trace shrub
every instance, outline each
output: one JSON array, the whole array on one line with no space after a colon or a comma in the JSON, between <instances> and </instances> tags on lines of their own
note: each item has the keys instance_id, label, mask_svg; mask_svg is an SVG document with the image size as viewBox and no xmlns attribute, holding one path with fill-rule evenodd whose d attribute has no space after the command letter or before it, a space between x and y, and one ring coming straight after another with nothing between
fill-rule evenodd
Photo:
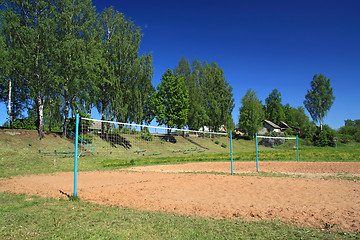
<instances>
[{"instance_id":1,"label":"shrub","mask_svg":"<svg viewBox=\"0 0 360 240\"><path fill-rule=\"evenodd\" d=\"M246 135L240 136L242 135L238 135L237 134L236 139L251 140L254 138L251 136Z\"/></svg>"},{"instance_id":2,"label":"shrub","mask_svg":"<svg viewBox=\"0 0 360 240\"><path fill-rule=\"evenodd\" d=\"M14 121L13 126L14 129L21 129L36 130L36 126L34 122L32 120L28 119L18 119Z\"/></svg>"},{"instance_id":3,"label":"shrub","mask_svg":"<svg viewBox=\"0 0 360 240\"><path fill-rule=\"evenodd\" d=\"M341 141L343 140L342 138L344 138L344 141L347 142L354 140L358 142L360 142L360 129L358 127L352 126L343 126L337 131L342 135L341 137Z\"/></svg>"},{"instance_id":4,"label":"shrub","mask_svg":"<svg viewBox=\"0 0 360 240\"><path fill-rule=\"evenodd\" d=\"M294 130L290 128L289 128L285 130L284 135L285 137L296 136L297 134L298 133Z\"/></svg>"},{"instance_id":5,"label":"shrub","mask_svg":"<svg viewBox=\"0 0 360 240\"><path fill-rule=\"evenodd\" d=\"M223 143L222 142L221 147L226 148L227 146L227 144Z\"/></svg>"},{"instance_id":6,"label":"shrub","mask_svg":"<svg viewBox=\"0 0 360 240\"><path fill-rule=\"evenodd\" d=\"M340 134L340 139L339 139L341 143L345 143L345 144L354 140L354 139L355 138L350 135L346 134L342 134L341 136Z\"/></svg>"},{"instance_id":7,"label":"shrub","mask_svg":"<svg viewBox=\"0 0 360 240\"><path fill-rule=\"evenodd\" d=\"M313 138L313 142L315 146L321 147L328 146L334 147L335 145L333 139L335 136L335 131L328 126L329 125L324 125L323 128L323 130L320 130L320 128L318 128Z\"/></svg>"},{"instance_id":8,"label":"shrub","mask_svg":"<svg viewBox=\"0 0 360 240\"><path fill-rule=\"evenodd\" d=\"M137 128L133 128L131 131L131 134L139 134L139 132L135 129Z\"/></svg>"},{"instance_id":9,"label":"shrub","mask_svg":"<svg viewBox=\"0 0 360 240\"><path fill-rule=\"evenodd\" d=\"M150 133L148 134L143 134L139 137L142 139L148 141L152 141L153 139L152 135Z\"/></svg>"},{"instance_id":10,"label":"shrub","mask_svg":"<svg viewBox=\"0 0 360 240\"><path fill-rule=\"evenodd\" d=\"M125 134L131 134L131 129L127 127L123 127L120 131L120 133Z\"/></svg>"},{"instance_id":11,"label":"shrub","mask_svg":"<svg viewBox=\"0 0 360 240\"><path fill-rule=\"evenodd\" d=\"M354 137L356 142L360 142L360 131L358 132L354 135Z\"/></svg>"},{"instance_id":12,"label":"shrub","mask_svg":"<svg viewBox=\"0 0 360 240\"><path fill-rule=\"evenodd\" d=\"M141 130L141 134L140 138L145 140L148 141L152 141L153 139L153 137L148 128L149 127L145 127Z\"/></svg>"},{"instance_id":13,"label":"shrub","mask_svg":"<svg viewBox=\"0 0 360 240\"><path fill-rule=\"evenodd\" d=\"M215 140L215 144L219 144L221 142L219 140Z\"/></svg>"}]
</instances>

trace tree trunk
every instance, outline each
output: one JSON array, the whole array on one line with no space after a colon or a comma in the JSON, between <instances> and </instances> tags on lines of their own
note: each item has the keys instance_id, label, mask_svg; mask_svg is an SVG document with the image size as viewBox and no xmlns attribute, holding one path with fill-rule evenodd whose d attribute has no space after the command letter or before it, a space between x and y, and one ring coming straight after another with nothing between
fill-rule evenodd
<instances>
[{"instance_id":1,"label":"tree trunk","mask_svg":"<svg viewBox=\"0 0 360 240\"><path fill-rule=\"evenodd\" d=\"M13 126L13 119L11 107L11 97L12 91L11 80L9 80L9 87L8 102L8 110L9 120L10 128L14 127Z\"/></svg>"},{"instance_id":2,"label":"tree trunk","mask_svg":"<svg viewBox=\"0 0 360 240\"><path fill-rule=\"evenodd\" d=\"M69 101L67 101L65 102L64 115L64 121L63 130L62 137L65 138L67 137L67 125L68 121L69 109L69 105L70 105Z\"/></svg>"},{"instance_id":3,"label":"tree trunk","mask_svg":"<svg viewBox=\"0 0 360 240\"><path fill-rule=\"evenodd\" d=\"M321 114L319 118L320 126L320 127L321 132L323 128L323 124Z\"/></svg>"},{"instance_id":4,"label":"tree trunk","mask_svg":"<svg viewBox=\"0 0 360 240\"><path fill-rule=\"evenodd\" d=\"M38 117L38 122L37 124L39 137L44 137L44 120L43 113L44 105L44 101L39 95L37 98Z\"/></svg>"},{"instance_id":5,"label":"tree trunk","mask_svg":"<svg viewBox=\"0 0 360 240\"><path fill-rule=\"evenodd\" d=\"M51 128L52 122L52 104L51 106L52 102L52 100L50 97L49 101L50 105L49 103L49 130L51 133L52 130L52 126Z\"/></svg>"},{"instance_id":6,"label":"tree trunk","mask_svg":"<svg viewBox=\"0 0 360 240\"><path fill-rule=\"evenodd\" d=\"M105 132L105 126L104 122L101 122L101 135L104 136ZM104 109L102 109L101 117L102 115L101 120L105 120L105 116Z\"/></svg>"}]
</instances>

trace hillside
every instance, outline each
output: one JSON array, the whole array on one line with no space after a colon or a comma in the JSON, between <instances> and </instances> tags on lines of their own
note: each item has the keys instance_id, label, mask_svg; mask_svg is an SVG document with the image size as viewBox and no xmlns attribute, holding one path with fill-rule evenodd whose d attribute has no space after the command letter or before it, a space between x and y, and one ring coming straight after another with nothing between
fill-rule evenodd
<instances>
[{"instance_id":1,"label":"hillside","mask_svg":"<svg viewBox=\"0 0 360 240\"><path fill-rule=\"evenodd\" d=\"M194 138L190 141L181 136L175 136L176 143L165 141L160 137L153 137L153 141L138 141L136 135L126 135L127 140L133 143L130 149L119 145L112 147L110 143L95 136L91 144L95 147L93 156L91 153L92 150L90 146L87 152L83 149L79 148L79 153L86 154L86 156L79 158L78 167L79 171L94 170L104 170L103 160L132 160L141 159L145 161L156 158L190 158L194 156L212 155L216 156L220 154L225 156L229 154L230 150L229 138L223 137L214 139L206 138ZM44 138L40 139L36 130L26 130L0 129L0 177L7 177L15 175L44 173L46 172L73 171L73 157L53 156L46 156L39 153L38 149L74 150L74 139L64 139L57 133L46 132ZM234 140L233 145L234 153L244 151L254 151L254 141ZM134 150L146 150L144 155L141 153L135 153ZM150 153L162 153L158 155L153 155ZM222 143L226 144L226 148L221 146ZM194 151L186 151L186 150L197 149Z\"/></svg>"}]
</instances>

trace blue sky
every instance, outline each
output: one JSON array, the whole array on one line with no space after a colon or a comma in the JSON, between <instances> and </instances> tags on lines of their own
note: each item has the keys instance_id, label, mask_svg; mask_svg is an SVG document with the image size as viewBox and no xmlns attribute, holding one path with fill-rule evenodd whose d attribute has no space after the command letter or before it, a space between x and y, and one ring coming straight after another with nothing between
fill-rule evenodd
<instances>
[{"instance_id":1,"label":"blue sky","mask_svg":"<svg viewBox=\"0 0 360 240\"><path fill-rule=\"evenodd\" d=\"M344 125L344 119L360 119L360 101L358 95L360 88L360 2L356 0L322 1L242 1L216 0L150 1L126 1L92 0L99 13L105 7L113 6L142 29L143 35L140 52L152 52L155 71L153 81L154 87L158 84L164 71L175 68L182 55L191 61L196 58L201 61L216 62L224 71L225 78L233 88L235 103L233 114L234 123L238 122L239 109L241 99L249 88L255 90L259 98L263 103L271 91L276 88L282 93L282 104L288 103L294 107L303 106L304 98L314 74L322 73L330 79L336 99L324 122L336 129ZM7 118L5 103L0 105L0 125Z\"/></svg>"}]
</instances>

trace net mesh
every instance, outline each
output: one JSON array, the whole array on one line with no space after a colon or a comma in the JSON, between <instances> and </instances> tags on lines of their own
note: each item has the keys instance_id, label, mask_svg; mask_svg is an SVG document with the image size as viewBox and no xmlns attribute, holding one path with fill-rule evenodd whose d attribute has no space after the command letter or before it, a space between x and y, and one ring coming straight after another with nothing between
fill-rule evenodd
<instances>
[{"instance_id":1,"label":"net mesh","mask_svg":"<svg viewBox=\"0 0 360 240\"><path fill-rule=\"evenodd\" d=\"M167 156L177 154L192 154L217 152L221 151L228 152L229 148L228 144L221 146L224 142L228 143L227 133L212 132L206 131L195 131L183 129L167 128L161 127L106 121L86 118L82 118L80 122L79 131L79 142L81 150L97 155L106 156L110 158L132 159L136 156Z\"/></svg>"},{"instance_id":2,"label":"net mesh","mask_svg":"<svg viewBox=\"0 0 360 240\"><path fill-rule=\"evenodd\" d=\"M259 159L264 160L287 160L291 161L297 159L299 162L299 153L297 137L273 136L264 136L258 135L257 138L258 138L257 143L260 146L266 147L261 149L264 151L258 150L257 154Z\"/></svg>"}]
</instances>

